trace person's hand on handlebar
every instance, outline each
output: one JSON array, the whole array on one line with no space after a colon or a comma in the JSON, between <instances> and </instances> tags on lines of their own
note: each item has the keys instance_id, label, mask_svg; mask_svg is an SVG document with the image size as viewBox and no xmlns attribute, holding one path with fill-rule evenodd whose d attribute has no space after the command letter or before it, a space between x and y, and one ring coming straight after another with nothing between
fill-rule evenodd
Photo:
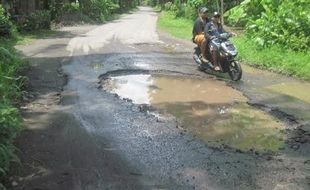
<instances>
[{"instance_id":1,"label":"person's hand on handlebar","mask_svg":"<svg viewBox=\"0 0 310 190\"><path fill-rule=\"evenodd\" d=\"M211 40L215 39L217 37L215 36L211 36L210 39Z\"/></svg>"}]
</instances>

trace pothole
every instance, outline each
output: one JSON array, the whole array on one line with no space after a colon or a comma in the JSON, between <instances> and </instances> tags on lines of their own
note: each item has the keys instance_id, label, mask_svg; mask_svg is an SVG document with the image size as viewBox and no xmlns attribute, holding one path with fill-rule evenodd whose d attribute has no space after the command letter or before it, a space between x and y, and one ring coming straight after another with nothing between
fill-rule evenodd
<instances>
[{"instance_id":1,"label":"pothole","mask_svg":"<svg viewBox=\"0 0 310 190\"><path fill-rule=\"evenodd\" d=\"M146 104L151 106L157 110L162 114L169 114L174 116L178 121L182 127L204 141L210 146L217 147L224 145L245 151L252 150L261 152L270 151L277 151L284 146L284 141L285 135L281 131L285 127L279 120L258 109L247 104L247 98L243 96L240 92L226 85L225 82L211 79L192 77L181 75L169 75L145 72L138 74L129 74L114 76L104 77L101 84L103 89L111 93L117 94L120 98L129 99L136 104Z\"/></svg>"}]
</instances>

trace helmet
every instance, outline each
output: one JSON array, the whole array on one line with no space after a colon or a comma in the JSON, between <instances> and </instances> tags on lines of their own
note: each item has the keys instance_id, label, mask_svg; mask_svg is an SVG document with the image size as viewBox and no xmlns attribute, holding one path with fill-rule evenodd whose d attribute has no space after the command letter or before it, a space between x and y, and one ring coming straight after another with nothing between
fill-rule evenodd
<instances>
[{"instance_id":1,"label":"helmet","mask_svg":"<svg viewBox=\"0 0 310 190\"><path fill-rule=\"evenodd\" d=\"M206 14L208 11L209 10L205 7L200 7L198 10L199 13L202 14Z\"/></svg>"},{"instance_id":2,"label":"helmet","mask_svg":"<svg viewBox=\"0 0 310 190\"><path fill-rule=\"evenodd\" d=\"M214 12L213 15L213 17L220 17L221 16L219 12Z\"/></svg>"}]
</instances>

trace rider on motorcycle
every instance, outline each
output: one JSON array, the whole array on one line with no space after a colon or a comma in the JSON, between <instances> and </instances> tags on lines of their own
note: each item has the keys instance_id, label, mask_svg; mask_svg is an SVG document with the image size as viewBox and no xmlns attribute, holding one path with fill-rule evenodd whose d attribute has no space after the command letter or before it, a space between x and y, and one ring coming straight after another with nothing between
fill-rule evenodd
<instances>
[{"instance_id":1,"label":"rider on motorcycle","mask_svg":"<svg viewBox=\"0 0 310 190\"><path fill-rule=\"evenodd\" d=\"M218 38L220 35L221 34L226 32L223 28L223 27L220 20L220 16L221 16L218 12L214 12L211 22L207 23L207 24L204 31L205 37L206 38L208 43L209 43L210 51L212 58L212 62L214 66L214 70L216 71L220 71L221 69L217 59L217 53L219 49L220 45L220 42Z\"/></svg>"},{"instance_id":2,"label":"rider on motorcycle","mask_svg":"<svg viewBox=\"0 0 310 190\"><path fill-rule=\"evenodd\" d=\"M203 62L207 62L206 53L207 41L204 33L206 24L209 22L208 15L207 17L208 10L206 7L202 7L198 9L198 17L195 22L193 28L192 32L193 36L193 42L197 44L199 46L202 56L202 60Z\"/></svg>"}]
</instances>

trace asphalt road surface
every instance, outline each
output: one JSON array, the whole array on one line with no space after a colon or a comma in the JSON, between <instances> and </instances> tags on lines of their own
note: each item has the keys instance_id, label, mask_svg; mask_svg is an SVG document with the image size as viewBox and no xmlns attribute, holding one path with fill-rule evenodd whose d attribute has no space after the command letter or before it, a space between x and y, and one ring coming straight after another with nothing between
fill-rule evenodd
<instances>
[{"instance_id":1,"label":"asphalt road surface","mask_svg":"<svg viewBox=\"0 0 310 190\"><path fill-rule=\"evenodd\" d=\"M18 47L31 62L31 68L26 72L29 77L29 84L24 96L25 104L22 108L26 129L16 143L22 163L12 171L8 184L12 189L89 190L118 189L219 189L309 189L310 173L309 123L310 115L309 83L242 65L244 74L241 82L230 82L229 76L200 72L192 59L193 44L189 41L175 39L164 33L156 30L157 13L147 7L140 7L138 11L106 24L98 26L82 26L61 28L55 35ZM139 88L123 92L129 98L122 98L122 94L105 87L107 80L120 80L119 84L130 83L129 79L116 77L137 76L142 78L132 83L157 81L154 94L158 88L168 92L170 87L178 90L187 89L199 82L213 88L204 90L201 97L197 95L198 109L202 104L214 114L218 108L225 116L225 110L236 110L232 113L244 112L244 117L254 114L245 125L246 137L250 136L257 137L250 127L257 114L270 119L260 126L265 127L274 121L275 131L281 133L275 150L265 150L259 146L247 149L249 140L242 144L233 140L220 142L216 140L219 131L210 130L200 131L199 125L194 125L194 120L181 119L193 113L187 110L182 115L175 111L190 105L190 110L195 110L194 99L180 99L176 110L158 103L171 103L182 91L170 97L172 92L166 94L164 101L157 96L149 101L155 105L136 103L132 96ZM224 120L219 116L207 116L205 121L217 124ZM234 125L233 129L240 132L239 119L231 120L227 116L225 121ZM229 108L237 100L240 100L247 108ZM225 109L221 103L225 94L230 94L234 100L226 99ZM204 101L204 94L209 94L210 101ZM136 94L148 94L148 85L145 91ZM186 90L187 94L196 94L194 90L190 92ZM155 79L144 79L154 75ZM215 91L219 94L212 96Z\"/></svg>"}]
</instances>

